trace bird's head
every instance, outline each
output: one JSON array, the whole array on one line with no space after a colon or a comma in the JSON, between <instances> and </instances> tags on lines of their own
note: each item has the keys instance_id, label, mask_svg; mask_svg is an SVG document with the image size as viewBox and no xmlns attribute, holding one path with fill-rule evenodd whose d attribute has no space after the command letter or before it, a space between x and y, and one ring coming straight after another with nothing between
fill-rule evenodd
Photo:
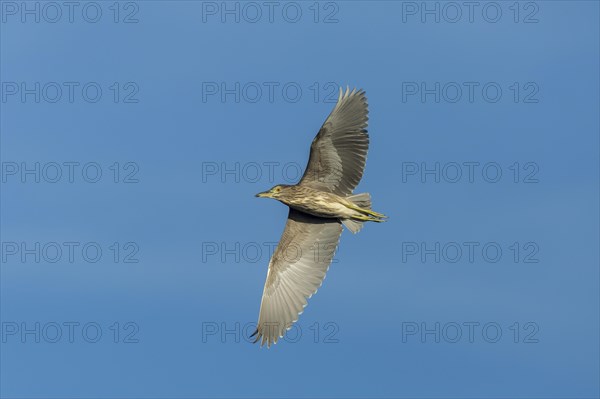
<instances>
[{"instance_id":1,"label":"bird's head","mask_svg":"<svg viewBox=\"0 0 600 399\"><path fill-rule=\"evenodd\" d=\"M267 191L256 194L256 197L265 198L272 198L277 199L285 189L286 186L281 185L277 185Z\"/></svg>"}]
</instances>

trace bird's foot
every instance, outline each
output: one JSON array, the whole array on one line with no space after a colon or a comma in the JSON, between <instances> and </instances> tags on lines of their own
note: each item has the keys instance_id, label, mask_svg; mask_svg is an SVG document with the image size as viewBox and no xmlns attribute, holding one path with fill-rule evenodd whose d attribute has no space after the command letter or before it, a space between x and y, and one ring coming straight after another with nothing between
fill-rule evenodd
<instances>
[{"instance_id":1,"label":"bird's foot","mask_svg":"<svg viewBox=\"0 0 600 399\"><path fill-rule=\"evenodd\" d=\"M382 217L376 217L368 215L354 215L352 218L356 220L363 221L369 221L381 223L387 221Z\"/></svg>"}]
</instances>

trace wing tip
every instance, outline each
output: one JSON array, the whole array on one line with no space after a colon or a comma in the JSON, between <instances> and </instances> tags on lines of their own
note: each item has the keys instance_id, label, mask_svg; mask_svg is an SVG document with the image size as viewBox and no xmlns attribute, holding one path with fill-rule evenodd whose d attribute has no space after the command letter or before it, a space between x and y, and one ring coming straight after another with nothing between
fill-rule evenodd
<instances>
[{"instance_id":1,"label":"wing tip","mask_svg":"<svg viewBox=\"0 0 600 399\"><path fill-rule=\"evenodd\" d=\"M283 338L285 332L291 328L292 323L290 323L290 326L282 332L282 331L277 332L269 334L268 330L267 333L263 332L261 328L257 327L253 333L248 337L250 338L255 337L251 343L254 344L258 343L260 340L259 347L262 347L266 344L267 348L270 348L271 345L276 345L279 338Z\"/></svg>"},{"instance_id":2,"label":"wing tip","mask_svg":"<svg viewBox=\"0 0 600 399\"><path fill-rule=\"evenodd\" d=\"M365 105L365 106L368 111L368 103L365 90L361 88L354 88L350 92L350 88L347 84L345 92L342 86L340 84L339 89L340 91L337 103L334 109L335 110L342 106L342 104L349 102L353 99L356 98Z\"/></svg>"}]
</instances>

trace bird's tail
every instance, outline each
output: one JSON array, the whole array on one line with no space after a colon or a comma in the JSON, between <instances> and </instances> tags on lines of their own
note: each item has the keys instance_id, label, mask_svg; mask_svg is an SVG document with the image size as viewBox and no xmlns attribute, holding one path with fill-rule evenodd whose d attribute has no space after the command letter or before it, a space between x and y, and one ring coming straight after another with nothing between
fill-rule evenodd
<instances>
[{"instance_id":1,"label":"bird's tail","mask_svg":"<svg viewBox=\"0 0 600 399\"><path fill-rule=\"evenodd\" d=\"M350 206L351 209L360 212L360 216L353 217L352 219L342 219L342 223L353 233L358 233L362 228L365 221L383 222L386 216L380 213L375 212L371 210L371 198L369 193L362 193L347 197L346 199L350 201L354 206Z\"/></svg>"},{"instance_id":2,"label":"bird's tail","mask_svg":"<svg viewBox=\"0 0 600 399\"><path fill-rule=\"evenodd\" d=\"M354 234L358 233L362 228L364 223L364 221L359 221L351 219L342 219L341 221L346 228Z\"/></svg>"}]
</instances>

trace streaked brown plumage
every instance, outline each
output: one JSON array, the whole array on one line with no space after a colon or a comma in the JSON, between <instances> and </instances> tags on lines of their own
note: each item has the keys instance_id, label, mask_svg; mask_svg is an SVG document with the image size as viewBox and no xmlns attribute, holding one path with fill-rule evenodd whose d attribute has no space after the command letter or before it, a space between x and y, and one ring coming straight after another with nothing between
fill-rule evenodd
<instances>
[{"instance_id":1,"label":"streaked brown plumage","mask_svg":"<svg viewBox=\"0 0 600 399\"><path fill-rule=\"evenodd\" d=\"M353 233L357 233L366 221L382 222L386 216L371 210L371 202L369 193L352 195L353 190L361 180L365 165L369 142L367 130L368 106L364 91L348 90L344 93L341 89L338 102L311 144L310 156L305 173L297 185L278 185L265 192L259 193L257 197L274 198L290 207L287 223L280 241L270 261L262 299L255 341L268 346L276 342L297 319L310 298L321 285L337 247L343 224Z\"/></svg>"}]
</instances>

